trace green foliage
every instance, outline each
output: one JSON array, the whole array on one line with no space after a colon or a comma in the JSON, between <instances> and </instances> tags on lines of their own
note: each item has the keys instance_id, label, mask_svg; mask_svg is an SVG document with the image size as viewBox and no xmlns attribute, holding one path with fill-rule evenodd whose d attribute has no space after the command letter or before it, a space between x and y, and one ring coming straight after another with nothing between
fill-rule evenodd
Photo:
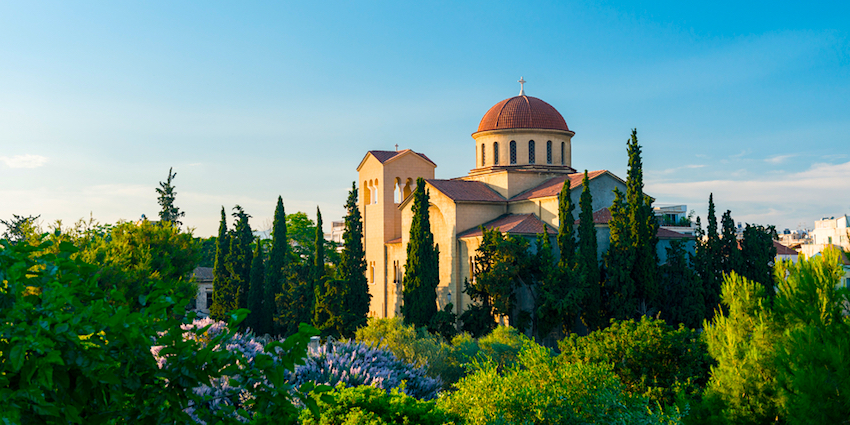
<instances>
[{"instance_id":1,"label":"green foliage","mask_svg":"<svg viewBox=\"0 0 850 425\"><path fill-rule=\"evenodd\" d=\"M631 276L635 286L635 293L638 310L638 315L654 316L660 309L663 298L658 280L657 266L658 262L656 247L658 240L657 236L658 224L653 212L652 199L643 193L643 188L641 150L637 137L636 129L633 128L631 137L628 143L629 164L626 199L627 203L627 214L632 244L629 248L633 253L633 267L631 271Z\"/></svg>"},{"instance_id":2,"label":"green foliage","mask_svg":"<svg viewBox=\"0 0 850 425\"><path fill-rule=\"evenodd\" d=\"M574 334L559 343L561 361L571 363L608 364L624 385L628 394L646 396L653 404L657 402L665 406L672 406L679 394L698 398L707 382L712 361L708 354L705 342L700 339L697 331L681 327L674 329L663 321L642 317L639 322L632 320L620 321L612 320L609 327L581 337Z\"/></svg>"},{"instance_id":3,"label":"green foliage","mask_svg":"<svg viewBox=\"0 0 850 425\"><path fill-rule=\"evenodd\" d=\"M718 311L711 322L704 325L704 333L710 355L717 361L717 366L712 368L711 380L706 391L706 401L721 404L721 411L716 413L726 421L736 424L758 424L771 422L780 415L781 403L777 378L775 341L780 338L781 332L776 326L763 286L740 276L733 272L725 277L722 289L722 302L726 307L725 311Z\"/></svg>"},{"instance_id":4,"label":"green foliage","mask_svg":"<svg viewBox=\"0 0 850 425\"><path fill-rule=\"evenodd\" d=\"M585 169L583 180L583 188L580 199L580 222L578 232L579 238L576 270L585 294L581 304L581 318L587 329L594 330L604 326L604 315L602 309L602 300L600 266L598 256L597 234L593 219L592 200L589 184L588 174Z\"/></svg>"},{"instance_id":5,"label":"green foliage","mask_svg":"<svg viewBox=\"0 0 850 425\"><path fill-rule=\"evenodd\" d=\"M517 363L519 354L523 346L531 341L516 329L508 326L499 326L489 334L483 337L478 340L479 352L479 357L482 356L495 364L498 368L503 369L511 366Z\"/></svg>"},{"instance_id":6,"label":"green foliage","mask_svg":"<svg viewBox=\"0 0 850 425\"><path fill-rule=\"evenodd\" d=\"M735 224L731 216L731 211L727 210L721 217L721 239L718 241L719 245L719 269L724 275L736 270L739 274L743 272L743 260L739 246Z\"/></svg>"},{"instance_id":7,"label":"green foliage","mask_svg":"<svg viewBox=\"0 0 850 425\"><path fill-rule=\"evenodd\" d=\"M216 240L216 251L213 272L213 302L210 308L210 317L216 320L223 320L228 312L237 308L236 300L237 288L232 281L231 276L227 268L227 260L229 256L231 242L230 241L231 237L227 230L226 217L224 207L221 208L221 218L218 236Z\"/></svg>"},{"instance_id":8,"label":"green foliage","mask_svg":"<svg viewBox=\"0 0 850 425\"><path fill-rule=\"evenodd\" d=\"M289 244L287 234L286 217L282 197L279 196L274 214L271 246L267 265L263 291L262 318L258 330L259 334L269 334L276 333L274 322L276 315L276 297L283 296L283 276L284 270L287 266ZM289 300L285 297L282 304L289 305Z\"/></svg>"},{"instance_id":9,"label":"green foliage","mask_svg":"<svg viewBox=\"0 0 850 425\"><path fill-rule=\"evenodd\" d=\"M741 242L741 249L742 257L740 274L747 278L763 284L767 295L772 299L774 295L773 265L777 252L774 241L777 237L774 225L770 226L752 225L747 223L743 232L743 238Z\"/></svg>"},{"instance_id":10,"label":"green foliage","mask_svg":"<svg viewBox=\"0 0 850 425\"><path fill-rule=\"evenodd\" d=\"M175 281L151 278L151 291L136 298L142 309L132 310L120 289L103 290L98 284L99 266L84 263L72 243L65 241L54 247L50 241L14 245L3 239L0 244L0 322L15 325L0 327L0 422L12 423L190 423L187 407L202 403L202 396L192 389L231 373L243 359L239 353L218 349L233 333L225 333L205 346L199 343L205 329L198 329L195 337L189 338L180 326L192 320L182 316L187 300L175 291ZM306 332L281 344L282 354L273 343L266 347L279 359L273 363L270 355L255 358L259 373L275 387L261 387L256 390L252 408L254 423L269 423L268 418L275 418L276 423L292 423L298 412L291 402L290 387L285 386L285 376L304 355L310 334ZM233 423L242 422L227 415L208 418L208 422ZM153 345L164 346L159 352L166 360L159 366L152 353ZM299 394L302 403L315 409L315 400ZM229 316L237 323L247 312L241 311ZM247 421L252 415L243 411L235 413ZM124 254L133 258L139 254Z\"/></svg>"},{"instance_id":11,"label":"green foliage","mask_svg":"<svg viewBox=\"0 0 850 425\"><path fill-rule=\"evenodd\" d=\"M275 327L281 335L292 335L297 331L301 323L312 323L315 314L316 290L314 279L314 264L304 262L302 263L290 263L284 276L284 292L276 296L276 306L278 314L275 318Z\"/></svg>"},{"instance_id":12,"label":"green foliage","mask_svg":"<svg viewBox=\"0 0 850 425\"><path fill-rule=\"evenodd\" d=\"M704 289L700 278L688 263L683 241L675 239L667 249L667 262L660 267L660 277L665 300L661 313L662 318L670 324L683 324L690 328L699 328L706 316L705 311Z\"/></svg>"},{"instance_id":13,"label":"green foliage","mask_svg":"<svg viewBox=\"0 0 850 425\"><path fill-rule=\"evenodd\" d=\"M85 243L77 255L84 261L99 266L97 278L99 286L105 291L116 288L121 292L127 305L134 310L142 309L144 303L140 302L140 297L146 297L154 291L153 287L157 281L170 281L174 287L174 291L180 300L188 302L196 297L196 286L188 277L195 268L199 259L200 248L190 233L183 233L175 226L163 223L159 224L148 221L142 221L137 224L129 222L120 223L111 228L108 233L100 235L93 234Z\"/></svg>"},{"instance_id":14,"label":"green foliage","mask_svg":"<svg viewBox=\"0 0 850 425\"><path fill-rule=\"evenodd\" d=\"M577 272L560 266L563 261L555 265L551 259L551 247L546 236L538 235L537 245L536 266L538 274L536 281L538 292L536 311L537 336L545 338L555 330L556 335L565 335L571 331L581 309L581 304L586 297L586 291Z\"/></svg>"},{"instance_id":15,"label":"green foliage","mask_svg":"<svg viewBox=\"0 0 850 425\"><path fill-rule=\"evenodd\" d=\"M526 239L512 235L504 235L497 229L488 230L482 227L482 240L475 257L475 279L467 285L466 292L474 302L484 307L487 315L492 318L496 315L502 315L508 317L508 323L524 329L529 323L521 318L532 312L517 312L517 292L532 283L530 276L532 261L528 251L529 245ZM466 316L462 315L461 319L466 327Z\"/></svg>"},{"instance_id":16,"label":"green foliage","mask_svg":"<svg viewBox=\"0 0 850 425\"><path fill-rule=\"evenodd\" d=\"M559 204L558 210L559 226L557 239L560 255L559 268L572 270L575 266L575 256L576 248L573 211L575 207L571 199L571 195L570 178L565 179L565 180L558 198Z\"/></svg>"},{"instance_id":17,"label":"green foliage","mask_svg":"<svg viewBox=\"0 0 850 425\"><path fill-rule=\"evenodd\" d=\"M635 253L630 248L632 244L632 237L629 227L627 212L627 206L619 189L614 188L615 198L610 209L612 218L609 222L610 240L610 247L604 256L606 280L604 286L606 309L611 317L621 320L635 317L638 310L636 287L631 272L634 262Z\"/></svg>"},{"instance_id":18,"label":"green foliage","mask_svg":"<svg viewBox=\"0 0 850 425\"><path fill-rule=\"evenodd\" d=\"M208 238L194 238L200 244L201 248L201 257L198 266L201 267L207 267L211 268L214 267L215 254L216 250L216 245L217 237L213 236Z\"/></svg>"},{"instance_id":19,"label":"green foliage","mask_svg":"<svg viewBox=\"0 0 850 425\"><path fill-rule=\"evenodd\" d=\"M176 228L183 224L179 219L185 216L185 212L181 212L178 207L174 203L176 193L172 184L172 180L176 177L176 173L172 173L172 168L169 168L169 171L167 181L159 183L160 187L155 189L158 195L158 202L162 209L159 213L160 220L163 222L171 223L175 225Z\"/></svg>"},{"instance_id":20,"label":"green foliage","mask_svg":"<svg viewBox=\"0 0 850 425\"><path fill-rule=\"evenodd\" d=\"M314 241L314 245L315 251L313 257L313 268L314 266L313 277L314 283L321 282L325 274L325 242L323 230L323 224L320 210L317 206L317 223L315 228Z\"/></svg>"},{"instance_id":21,"label":"green foliage","mask_svg":"<svg viewBox=\"0 0 850 425\"><path fill-rule=\"evenodd\" d=\"M432 425L457 423L457 418L444 412L437 407L435 401L422 401L404 394L398 389L394 389L390 392L370 386L347 387L340 383L333 391L327 394L333 398L333 403L318 402L320 414L317 418L303 411L300 419L302 424L307 425L365 424L374 425L390 425L395 424L402 425L413 424Z\"/></svg>"},{"instance_id":22,"label":"green foliage","mask_svg":"<svg viewBox=\"0 0 850 425\"><path fill-rule=\"evenodd\" d=\"M436 289L439 283L439 253L437 248L434 244L434 237L430 229L429 206L429 195L425 188L425 180L418 177L416 190L413 194L413 204L412 208L413 216L410 228L410 237L407 246L407 257L403 282L403 298L404 302L401 309L406 322L417 327L427 326L433 316L437 314L436 296Z\"/></svg>"},{"instance_id":23,"label":"green foliage","mask_svg":"<svg viewBox=\"0 0 850 425\"><path fill-rule=\"evenodd\" d=\"M647 400L639 396L629 396L609 365L602 364L570 363L556 361L547 349L530 342L523 347L517 364L502 370L495 361L482 361L475 364L472 373L456 383L456 391L440 399L437 405L451 414L459 415L466 424L567 424L571 423L588 424L669 424L678 423L678 415L665 415L659 412L652 412L647 406Z\"/></svg>"},{"instance_id":24,"label":"green foliage","mask_svg":"<svg viewBox=\"0 0 850 425\"><path fill-rule=\"evenodd\" d=\"M369 291L366 275L367 265L365 259L365 253L363 245L363 226L360 211L357 205L358 193L355 183L353 181L345 206L347 213L344 220L345 224L343 236L344 245L337 271L340 284L344 285L343 312L345 316L343 320L344 328L342 335L350 338L358 328L365 326L370 307L371 295Z\"/></svg>"},{"instance_id":25,"label":"green foliage","mask_svg":"<svg viewBox=\"0 0 850 425\"><path fill-rule=\"evenodd\" d=\"M715 312L720 306L720 297L723 274L721 263L720 242L715 211L715 205L713 201L713 194L710 194L708 203L707 228L704 233L699 216L696 222L697 228L695 233L696 241L695 254L693 258L694 268L702 282L704 293L706 318L709 319L714 316Z\"/></svg>"},{"instance_id":26,"label":"green foliage","mask_svg":"<svg viewBox=\"0 0 850 425\"><path fill-rule=\"evenodd\" d=\"M246 320L245 327L252 329L256 334L265 329L262 323L262 309L264 285L264 277L265 273L263 261L262 245L262 241L258 239L254 250L251 268L250 281L250 287L248 297L248 309L251 311Z\"/></svg>"},{"instance_id":27,"label":"green foliage","mask_svg":"<svg viewBox=\"0 0 850 425\"><path fill-rule=\"evenodd\" d=\"M25 239L29 236L35 233L40 233L40 231L36 231L38 224L37 220L39 219L40 215L34 216L30 215L25 217L14 214L11 220L0 219L0 224L4 225L6 228L1 238L8 240L10 243L15 244Z\"/></svg>"},{"instance_id":28,"label":"green foliage","mask_svg":"<svg viewBox=\"0 0 850 425\"><path fill-rule=\"evenodd\" d=\"M438 311L436 315L431 320L427 328L447 340L450 340L458 334L457 325L457 316L453 311L454 305L451 303L447 303L443 310Z\"/></svg>"},{"instance_id":29,"label":"green foliage","mask_svg":"<svg viewBox=\"0 0 850 425\"><path fill-rule=\"evenodd\" d=\"M250 276L252 257L250 246L254 238L249 223L249 216L240 205L235 205L232 215L235 219L234 229L231 233L230 240L230 246L226 262L226 267L230 275L231 284L236 288L236 306L239 308L247 308L248 304L248 295L250 284Z\"/></svg>"}]
</instances>

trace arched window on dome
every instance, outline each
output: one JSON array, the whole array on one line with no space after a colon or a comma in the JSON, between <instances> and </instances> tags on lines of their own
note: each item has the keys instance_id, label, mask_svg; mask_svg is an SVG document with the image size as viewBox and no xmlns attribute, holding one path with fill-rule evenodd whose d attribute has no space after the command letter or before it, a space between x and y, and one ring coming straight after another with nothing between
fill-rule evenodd
<instances>
[{"instance_id":1,"label":"arched window on dome","mask_svg":"<svg viewBox=\"0 0 850 425\"><path fill-rule=\"evenodd\" d=\"M535 164L536 160L535 149L535 142L531 139L528 143L528 154L529 156L528 160L529 164Z\"/></svg>"},{"instance_id":2,"label":"arched window on dome","mask_svg":"<svg viewBox=\"0 0 850 425\"><path fill-rule=\"evenodd\" d=\"M561 165L565 165L565 142L561 142L560 155L560 161Z\"/></svg>"},{"instance_id":3,"label":"arched window on dome","mask_svg":"<svg viewBox=\"0 0 850 425\"><path fill-rule=\"evenodd\" d=\"M499 149L498 142L494 142L493 146L494 160L494 165L499 165Z\"/></svg>"},{"instance_id":4,"label":"arched window on dome","mask_svg":"<svg viewBox=\"0 0 850 425\"><path fill-rule=\"evenodd\" d=\"M481 147L481 167L484 167L486 163L485 150L485 144L482 144Z\"/></svg>"},{"instance_id":5,"label":"arched window on dome","mask_svg":"<svg viewBox=\"0 0 850 425\"><path fill-rule=\"evenodd\" d=\"M552 142L547 140L546 151L547 164L552 164Z\"/></svg>"},{"instance_id":6,"label":"arched window on dome","mask_svg":"<svg viewBox=\"0 0 850 425\"><path fill-rule=\"evenodd\" d=\"M511 141L510 144L510 163L511 165L516 164L517 160L516 143L515 141Z\"/></svg>"}]
</instances>

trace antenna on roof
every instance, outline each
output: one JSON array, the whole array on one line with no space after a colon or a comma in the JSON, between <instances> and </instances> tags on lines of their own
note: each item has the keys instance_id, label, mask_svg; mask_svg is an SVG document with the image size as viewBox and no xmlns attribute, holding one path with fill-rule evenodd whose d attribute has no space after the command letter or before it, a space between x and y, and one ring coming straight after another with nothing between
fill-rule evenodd
<instances>
[{"instance_id":1,"label":"antenna on roof","mask_svg":"<svg viewBox=\"0 0 850 425\"><path fill-rule=\"evenodd\" d=\"M395 149L398 153L398 144L395 144Z\"/></svg>"},{"instance_id":2,"label":"antenna on roof","mask_svg":"<svg viewBox=\"0 0 850 425\"><path fill-rule=\"evenodd\" d=\"M525 96L524 89L524 83L526 83L526 82L521 75L520 81L519 79L518 81L521 85L521 89L519 95L520 96Z\"/></svg>"}]
</instances>

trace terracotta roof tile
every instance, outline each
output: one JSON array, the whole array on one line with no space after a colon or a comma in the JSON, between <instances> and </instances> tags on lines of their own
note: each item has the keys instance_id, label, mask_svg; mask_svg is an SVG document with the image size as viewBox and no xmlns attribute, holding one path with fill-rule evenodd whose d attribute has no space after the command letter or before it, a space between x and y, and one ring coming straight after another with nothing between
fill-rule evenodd
<instances>
[{"instance_id":1,"label":"terracotta roof tile","mask_svg":"<svg viewBox=\"0 0 850 425\"><path fill-rule=\"evenodd\" d=\"M527 214L517 215L507 214L484 224L483 227L489 230L498 229L503 233L534 235L543 233L544 229L549 234L554 236L558 232L551 226L538 219L534 214ZM482 236L481 225L458 234L458 238L467 237Z\"/></svg>"},{"instance_id":2,"label":"terracotta roof tile","mask_svg":"<svg viewBox=\"0 0 850 425\"><path fill-rule=\"evenodd\" d=\"M499 202L505 202L505 198L503 197L483 183L478 181L450 180L430 179L426 179L426 182L445 195L455 201Z\"/></svg>"},{"instance_id":3,"label":"terracotta roof tile","mask_svg":"<svg viewBox=\"0 0 850 425\"><path fill-rule=\"evenodd\" d=\"M774 240L773 244L777 251L777 255L784 255L795 256L800 254L795 250L782 244L778 241Z\"/></svg>"},{"instance_id":4,"label":"terracotta roof tile","mask_svg":"<svg viewBox=\"0 0 850 425\"><path fill-rule=\"evenodd\" d=\"M695 236L688 235L670 230L665 228L659 227L657 233L657 237L660 239L691 239Z\"/></svg>"},{"instance_id":5,"label":"terracotta roof tile","mask_svg":"<svg viewBox=\"0 0 850 425\"><path fill-rule=\"evenodd\" d=\"M479 132L492 130L524 128L553 129L557 130L570 131L562 115L553 107L544 101L537 98L526 96L516 96L502 101L491 107L481 120L478 130Z\"/></svg>"},{"instance_id":6,"label":"terracotta roof tile","mask_svg":"<svg viewBox=\"0 0 850 425\"><path fill-rule=\"evenodd\" d=\"M611 218L611 211L607 208L603 208L594 212L593 213L593 222L596 224L606 224L610 222ZM574 223L576 225L580 224L580 220L576 219Z\"/></svg>"},{"instance_id":7,"label":"terracotta roof tile","mask_svg":"<svg viewBox=\"0 0 850 425\"><path fill-rule=\"evenodd\" d=\"M570 188L574 189L582 186L583 173L574 173L564 176L554 177L546 181L535 187L514 196L510 201L526 200L545 197L558 196L566 179L570 179ZM607 170L588 171L588 179L591 180L606 172Z\"/></svg>"},{"instance_id":8,"label":"terracotta roof tile","mask_svg":"<svg viewBox=\"0 0 850 425\"><path fill-rule=\"evenodd\" d=\"M193 272L192 276L197 282L212 281L213 279L213 268L209 267L197 267Z\"/></svg>"}]
</instances>

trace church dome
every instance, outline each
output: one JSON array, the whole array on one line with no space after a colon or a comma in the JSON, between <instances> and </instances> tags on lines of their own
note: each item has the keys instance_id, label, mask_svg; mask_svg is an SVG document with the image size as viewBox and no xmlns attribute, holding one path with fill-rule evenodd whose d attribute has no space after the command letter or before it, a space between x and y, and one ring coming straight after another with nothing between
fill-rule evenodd
<instances>
[{"instance_id":1,"label":"church dome","mask_svg":"<svg viewBox=\"0 0 850 425\"><path fill-rule=\"evenodd\" d=\"M527 128L532 129L549 129L565 131L570 131L562 115L553 107L541 99L524 95L520 95L501 101L489 109L480 122L478 132L494 130Z\"/></svg>"}]
</instances>

